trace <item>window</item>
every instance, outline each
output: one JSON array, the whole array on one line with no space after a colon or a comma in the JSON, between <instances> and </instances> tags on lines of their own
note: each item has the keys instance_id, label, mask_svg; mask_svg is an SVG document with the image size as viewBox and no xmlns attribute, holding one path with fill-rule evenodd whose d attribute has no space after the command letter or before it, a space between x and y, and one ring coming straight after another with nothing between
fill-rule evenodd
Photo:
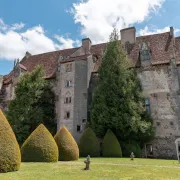
<instances>
[{"instance_id":1,"label":"window","mask_svg":"<svg viewBox=\"0 0 180 180\"><path fill-rule=\"evenodd\" d=\"M156 122L157 126L160 126L161 123L160 122Z\"/></svg>"},{"instance_id":2,"label":"window","mask_svg":"<svg viewBox=\"0 0 180 180\"><path fill-rule=\"evenodd\" d=\"M65 67L66 72L71 72L72 70L72 63L68 63L70 64L66 64Z\"/></svg>"},{"instance_id":3,"label":"window","mask_svg":"<svg viewBox=\"0 0 180 180\"><path fill-rule=\"evenodd\" d=\"M151 144L146 144L145 147L146 157L153 157L153 145Z\"/></svg>"},{"instance_id":4,"label":"window","mask_svg":"<svg viewBox=\"0 0 180 180\"><path fill-rule=\"evenodd\" d=\"M151 60L151 52L148 46L144 41L141 45L140 56L141 61Z\"/></svg>"},{"instance_id":5,"label":"window","mask_svg":"<svg viewBox=\"0 0 180 180\"><path fill-rule=\"evenodd\" d=\"M86 119L83 119L82 122L85 123L86 123Z\"/></svg>"},{"instance_id":6,"label":"window","mask_svg":"<svg viewBox=\"0 0 180 180\"><path fill-rule=\"evenodd\" d=\"M66 97L64 101L65 104L67 104L71 103L71 97Z\"/></svg>"},{"instance_id":7,"label":"window","mask_svg":"<svg viewBox=\"0 0 180 180\"><path fill-rule=\"evenodd\" d=\"M149 114L150 112L150 102L148 97L146 100L145 98L145 104L146 110Z\"/></svg>"},{"instance_id":8,"label":"window","mask_svg":"<svg viewBox=\"0 0 180 180\"><path fill-rule=\"evenodd\" d=\"M67 82L66 80L65 86L67 87L71 87L72 81L68 80Z\"/></svg>"},{"instance_id":9,"label":"window","mask_svg":"<svg viewBox=\"0 0 180 180\"><path fill-rule=\"evenodd\" d=\"M70 117L70 112L68 111L69 112L65 112L65 119L69 119Z\"/></svg>"},{"instance_id":10,"label":"window","mask_svg":"<svg viewBox=\"0 0 180 180\"><path fill-rule=\"evenodd\" d=\"M77 125L77 132L80 132L81 130L81 126L79 125Z\"/></svg>"},{"instance_id":11,"label":"window","mask_svg":"<svg viewBox=\"0 0 180 180\"><path fill-rule=\"evenodd\" d=\"M149 50L144 50L142 51L141 52L141 61L150 60L151 60L151 56Z\"/></svg>"},{"instance_id":12,"label":"window","mask_svg":"<svg viewBox=\"0 0 180 180\"><path fill-rule=\"evenodd\" d=\"M77 132L80 132L81 134L82 130L82 125L77 125Z\"/></svg>"}]
</instances>

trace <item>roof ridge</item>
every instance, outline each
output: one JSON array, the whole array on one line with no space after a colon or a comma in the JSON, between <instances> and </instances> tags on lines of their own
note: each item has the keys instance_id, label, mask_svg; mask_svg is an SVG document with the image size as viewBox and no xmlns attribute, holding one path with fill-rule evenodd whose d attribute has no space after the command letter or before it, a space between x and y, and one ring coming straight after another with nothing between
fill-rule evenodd
<instances>
[{"instance_id":1,"label":"roof ridge","mask_svg":"<svg viewBox=\"0 0 180 180\"><path fill-rule=\"evenodd\" d=\"M146 35L140 36L135 37L138 38L139 38L151 36L162 35L170 33L168 32L164 32L162 33L158 33Z\"/></svg>"},{"instance_id":2,"label":"roof ridge","mask_svg":"<svg viewBox=\"0 0 180 180\"><path fill-rule=\"evenodd\" d=\"M30 57L41 55L52 53L54 53L68 50L73 50L74 49L74 50L79 48L81 47L74 47L74 48L70 48L59 50L46 52L38 54L31 55Z\"/></svg>"}]
</instances>

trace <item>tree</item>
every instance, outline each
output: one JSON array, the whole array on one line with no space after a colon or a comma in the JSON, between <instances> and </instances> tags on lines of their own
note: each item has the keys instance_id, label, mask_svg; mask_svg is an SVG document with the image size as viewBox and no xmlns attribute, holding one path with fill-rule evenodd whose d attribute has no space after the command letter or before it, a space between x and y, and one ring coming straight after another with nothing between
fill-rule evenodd
<instances>
[{"instance_id":1,"label":"tree","mask_svg":"<svg viewBox=\"0 0 180 180\"><path fill-rule=\"evenodd\" d=\"M92 157L96 157L100 156L100 145L96 136L96 135L93 130L90 127L86 129L81 137L79 142L79 146L80 156L83 157L87 157L89 155Z\"/></svg>"},{"instance_id":2,"label":"tree","mask_svg":"<svg viewBox=\"0 0 180 180\"><path fill-rule=\"evenodd\" d=\"M105 157L122 157L122 152L120 144L118 141L118 140L115 135L111 130L108 130L103 140L102 147L102 156Z\"/></svg>"},{"instance_id":3,"label":"tree","mask_svg":"<svg viewBox=\"0 0 180 180\"><path fill-rule=\"evenodd\" d=\"M149 138L153 136L152 123L150 116L146 112L144 106L144 99L142 96L142 89L140 83L140 81L137 76L135 69L130 67L132 66L126 55L118 38L118 34L116 30L114 30L110 37L110 41L107 46L106 51L103 57L102 64L99 70L99 79L96 87L94 93L91 109L91 118L90 122L91 126L95 132L99 137L103 137L108 129L112 130L120 140L135 139L141 138L142 141L145 141ZM143 139L140 137L145 137Z\"/></svg>"},{"instance_id":4,"label":"tree","mask_svg":"<svg viewBox=\"0 0 180 180\"><path fill-rule=\"evenodd\" d=\"M78 146L76 142L71 134L65 126L61 127L60 129L56 134L54 138L57 144L59 151L59 160L62 161L69 161L78 160L79 156L79 150Z\"/></svg>"},{"instance_id":5,"label":"tree","mask_svg":"<svg viewBox=\"0 0 180 180\"><path fill-rule=\"evenodd\" d=\"M31 134L38 125L42 123L46 125L46 126L52 133L56 131L55 115L54 110L54 95L51 89L50 84L43 78L44 74L43 70L41 66L38 66L35 70L30 73L27 73L20 77L19 82L16 87L15 90L15 99L11 101L10 102L8 106L7 116L12 127L17 137L18 143L22 144L27 137Z\"/></svg>"},{"instance_id":6,"label":"tree","mask_svg":"<svg viewBox=\"0 0 180 180\"><path fill-rule=\"evenodd\" d=\"M11 127L6 118L0 108L0 173L15 171L19 170L21 162L21 155L18 143L15 136L13 131Z\"/></svg>"},{"instance_id":7,"label":"tree","mask_svg":"<svg viewBox=\"0 0 180 180\"><path fill-rule=\"evenodd\" d=\"M40 124L31 134L26 140L23 144L21 148L22 160L24 162L57 162L58 160L58 156L59 154L57 145L52 135L51 134L43 124Z\"/></svg>"}]
</instances>

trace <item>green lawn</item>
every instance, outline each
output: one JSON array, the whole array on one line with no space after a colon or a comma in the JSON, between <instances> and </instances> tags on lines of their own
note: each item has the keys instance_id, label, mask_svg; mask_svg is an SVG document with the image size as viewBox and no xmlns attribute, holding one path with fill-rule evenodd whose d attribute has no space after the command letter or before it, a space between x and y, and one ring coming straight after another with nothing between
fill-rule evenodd
<instances>
[{"instance_id":1,"label":"green lawn","mask_svg":"<svg viewBox=\"0 0 180 180\"><path fill-rule=\"evenodd\" d=\"M85 172L83 169L85 166L83 162L84 159L80 159L79 161L71 162L46 163L22 163L20 171L0 174L0 180L45 180L43 179L52 180L180 180L180 165L177 161L173 160L164 160L142 159L136 159L132 161L128 158L91 158L92 163L91 164L91 170Z\"/></svg>"}]
</instances>

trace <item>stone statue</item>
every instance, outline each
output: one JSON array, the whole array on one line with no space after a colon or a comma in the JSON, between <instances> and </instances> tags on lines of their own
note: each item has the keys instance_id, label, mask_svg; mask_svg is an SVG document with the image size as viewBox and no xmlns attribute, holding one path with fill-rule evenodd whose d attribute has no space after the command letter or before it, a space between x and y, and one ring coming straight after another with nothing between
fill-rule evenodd
<instances>
[{"instance_id":1,"label":"stone statue","mask_svg":"<svg viewBox=\"0 0 180 180\"><path fill-rule=\"evenodd\" d=\"M131 160L134 160L134 156L135 157L133 152L132 151L130 156Z\"/></svg>"},{"instance_id":2,"label":"stone statue","mask_svg":"<svg viewBox=\"0 0 180 180\"><path fill-rule=\"evenodd\" d=\"M90 157L89 154L84 162L86 164L86 168L85 166L84 170L89 170L91 168L89 167L90 165L91 160L90 162Z\"/></svg>"}]
</instances>

